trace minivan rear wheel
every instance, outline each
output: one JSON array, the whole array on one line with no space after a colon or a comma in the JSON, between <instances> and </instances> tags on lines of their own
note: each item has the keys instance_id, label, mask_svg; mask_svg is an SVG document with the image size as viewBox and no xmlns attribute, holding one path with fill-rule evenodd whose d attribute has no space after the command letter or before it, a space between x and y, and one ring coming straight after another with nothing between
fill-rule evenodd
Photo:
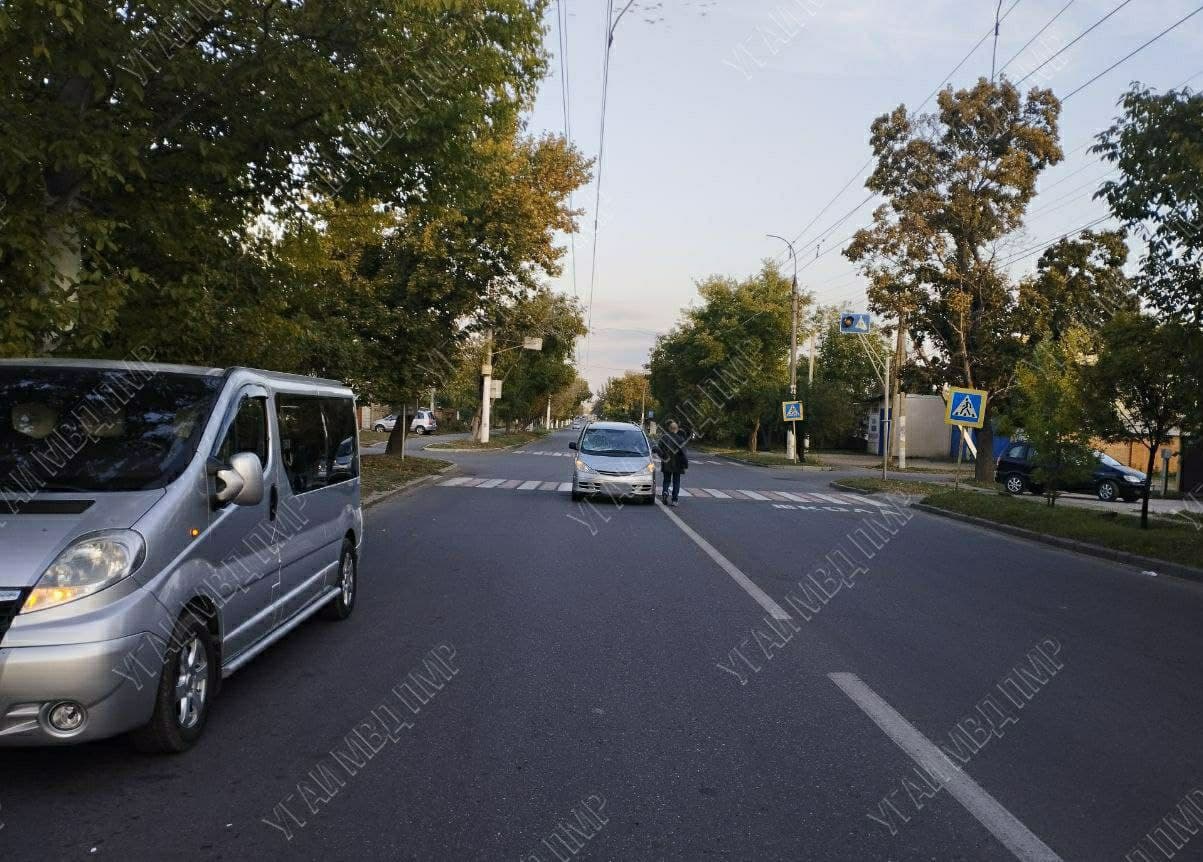
<instances>
[{"instance_id":1,"label":"minivan rear wheel","mask_svg":"<svg viewBox=\"0 0 1203 862\"><path fill-rule=\"evenodd\" d=\"M151 719L146 725L133 731L129 737L137 749L149 753L178 753L188 750L201 736L208 717L210 701L215 691L218 669L216 650L208 628L194 613L187 611L177 619L165 656Z\"/></svg>"},{"instance_id":2,"label":"minivan rear wheel","mask_svg":"<svg viewBox=\"0 0 1203 862\"><path fill-rule=\"evenodd\" d=\"M320 612L323 618L336 621L348 618L353 612L358 591L357 576L357 561L353 544L349 538L345 538L340 556L338 579L336 583L339 592L335 599L326 603Z\"/></svg>"},{"instance_id":3,"label":"minivan rear wheel","mask_svg":"<svg viewBox=\"0 0 1203 862\"><path fill-rule=\"evenodd\" d=\"M1011 473L1006 478L1004 482L1005 489L1009 494L1016 495L1022 495L1027 488L1027 483L1021 474Z\"/></svg>"},{"instance_id":4,"label":"minivan rear wheel","mask_svg":"<svg viewBox=\"0 0 1203 862\"><path fill-rule=\"evenodd\" d=\"M377 424L373 430L378 433L385 433L387 430L383 424Z\"/></svg>"}]
</instances>

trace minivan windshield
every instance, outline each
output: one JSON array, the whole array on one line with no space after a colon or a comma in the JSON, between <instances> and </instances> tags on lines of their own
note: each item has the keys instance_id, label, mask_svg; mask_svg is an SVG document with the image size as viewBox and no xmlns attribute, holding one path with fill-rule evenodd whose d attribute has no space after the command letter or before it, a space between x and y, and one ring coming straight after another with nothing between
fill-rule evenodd
<instances>
[{"instance_id":1,"label":"minivan windshield","mask_svg":"<svg viewBox=\"0 0 1203 862\"><path fill-rule=\"evenodd\" d=\"M583 436L580 451L584 454L634 457L647 456L649 452L645 436L641 431L633 428L589 428Z\"/></svg>"},{"instance_id":2,"label":"minivan windshield","mask_svg":"<svg viewBox=\"0 0 1203 862\"><path fill-rule=\"evenodd\" d=\"M97 368L48 365L0 365L0 493L133 491L160 488L177 478L191 460L224 379L209 375L155 372L145 368Z\"/></svg>"},{"instance_id":3,"label":"minivan windshield","mask_svg":"<svg viewBox=\"0 0 1203 862\"><path fill-rule=\"evenodd\" d=\"M1112 457L1104 453L1095 452L1097 459L1103 464L1110 467L1124 469L1124 465Z\"/></svg>"}]
</instances>

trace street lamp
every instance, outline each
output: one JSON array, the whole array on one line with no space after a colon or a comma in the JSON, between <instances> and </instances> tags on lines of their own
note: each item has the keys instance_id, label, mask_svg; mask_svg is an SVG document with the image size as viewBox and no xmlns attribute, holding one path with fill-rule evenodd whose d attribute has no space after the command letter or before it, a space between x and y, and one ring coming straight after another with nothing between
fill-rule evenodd
<instances>
[{"instance_id":1,"label":"street lamp","mask_svg":"<svg viewBox=\"0 0 1203 862\"><path fill-rule=\"evenodd\" d=\"M482 377L482 392L481 425L478 436L479 443L485 444L490 441L491 411L492 371L493 359L496 354L511 350L520 349L539 351L543 350L543 339L536 337L525 337L522 343L498 350L493 350L492 333L491 329L487 338L487 358L481 369Z\"/></svg>"},{"instance_id":2,"label":"street lamp","mask_svg":"<svg viewBox=\"0 0 1203 862\"><path fill-rule=\"evenodd\" d=\"M797 392L797 344L799 305L799 297L797 277L797 261L794 247L792 242L778 235L767 234L768 237L779 239L787 245L793 265L792 292L792 319L790 349L790 400L796 400ZM794 427L794 423L790 422L787 432L787 457L792 461L798 461Z\"/></svg>"}]
</instances>

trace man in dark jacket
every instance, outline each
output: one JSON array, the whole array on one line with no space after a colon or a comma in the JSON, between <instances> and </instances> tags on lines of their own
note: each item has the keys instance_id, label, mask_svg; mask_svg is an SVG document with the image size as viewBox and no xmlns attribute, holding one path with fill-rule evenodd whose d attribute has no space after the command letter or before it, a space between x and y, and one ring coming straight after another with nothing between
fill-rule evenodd
<instances>
[{"instance_id":1,"label":"man in dark jacket","mask_svg":"<svg viewBox=\"0 0 1203 862\"><path fill-rule=\"evenodd\" d=\"M670 421L666 430L657 441L657 453L660 457L663 480L662 504L677 507L682 474L688 467L688 458L686 448L689 436L680 430L679 425L674 421Z\"/></svg>"}]
</instances>

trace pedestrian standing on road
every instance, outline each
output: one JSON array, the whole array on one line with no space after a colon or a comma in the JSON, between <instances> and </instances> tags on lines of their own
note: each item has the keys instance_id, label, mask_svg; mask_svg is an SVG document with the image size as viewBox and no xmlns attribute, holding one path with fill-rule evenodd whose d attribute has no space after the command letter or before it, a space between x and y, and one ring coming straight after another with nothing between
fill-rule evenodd
<instances>
[{"instance_id":1,"label":"pedestrian standing on road","mask_svg":"<svg viewBox=\"0 0 1203 862\"><path fill-rule=\"evenodd\" d=\"M662 504L677 507L682 475L688 467L688 458L686 448L689 436L681 431L677 422L671 420L657 442L657 452L660 458L663 477Z\"/></svg>"}]
</instances>

